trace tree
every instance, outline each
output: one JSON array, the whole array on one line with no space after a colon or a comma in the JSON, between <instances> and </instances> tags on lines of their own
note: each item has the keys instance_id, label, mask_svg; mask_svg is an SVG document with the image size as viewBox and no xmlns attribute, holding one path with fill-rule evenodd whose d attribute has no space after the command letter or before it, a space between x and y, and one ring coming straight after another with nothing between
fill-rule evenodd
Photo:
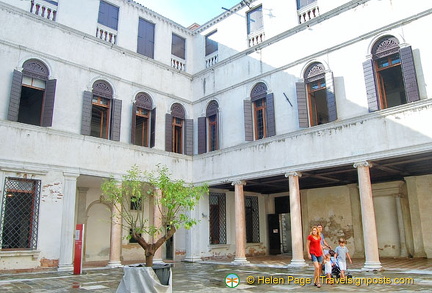
<instances>
[{"instance_id":1,"label":"tree","mask_svg":"<svg viewBox=\"0 0 432 293\"><path fill-rule=\"evenodd\" d=\"M122 225L130 234L126 237L135 239L145 252L145 259L146 267L153 267L153 260L155 252L181 227L188 229L197 224L197 220L191 218L188 214L197 204L201 196L208 193L208 187L206 184L195 186L192 184L187 184L182 180L173 180L166 166L157 165L157 170L153 172L142 172L137 165L134 165L120 181L112 177L106 180L102 183L101 188L105 200L112 204L118 214L122 219ZM146 215L142 207L145 203L152 204L154 209L159 213L160 225L150 224L149 219L150 215Z\"/></svg>"}]
</instances>

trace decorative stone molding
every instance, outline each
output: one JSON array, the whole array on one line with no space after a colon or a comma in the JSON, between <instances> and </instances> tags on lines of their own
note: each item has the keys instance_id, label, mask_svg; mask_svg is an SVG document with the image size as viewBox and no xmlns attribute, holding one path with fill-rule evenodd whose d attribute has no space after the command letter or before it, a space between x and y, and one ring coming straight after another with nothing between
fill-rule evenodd
<instances>
[{"instance_id":1,"label":"decorative stone molding","mask_svg":"<svg viewBox=\"0 0 432 293\"><path fill-rule=\"evenodd\" d=\"M285 175L286 178L291 177L289 176L302 177L302 174L300 172L294 171L289 171L291 172L286 172Z\"/></svg>"},{"instance_id":2,"label":"decorative stone molding","mask_svg":"<svg viewBox=\"0 0 432 293\"><path fill-rule=\"evenodd\" d=\"M242 180L236 180L238 181L233 181L231 185L233 186L238 185L246 185L246 181Z\"/></svg>"},{"instance_id":3,"label":"decorative stone molding","mask_svg":"<svg viewBox=\"0 0 432 293\"><path fill-rule=\"evenodd\" d=\"M353 164L354 169L355 168L362 167L367 167L371 168L372 166L372 164L370 162L366 161L361 161L363 162L358 162Z\"/></svg>"}]
</instances>

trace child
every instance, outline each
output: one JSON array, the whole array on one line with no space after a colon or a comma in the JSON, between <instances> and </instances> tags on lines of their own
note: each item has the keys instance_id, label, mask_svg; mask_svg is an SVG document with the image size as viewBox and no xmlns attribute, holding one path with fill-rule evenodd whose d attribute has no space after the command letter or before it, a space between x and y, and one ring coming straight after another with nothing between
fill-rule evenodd
<instances>
[{"instance_id":1,"label":"child","mask_svg":"<svg viewBox=\"0 0 432 293\"><path fill-rule=\"evenodd\" d=\"M327 278L327 283L329 283L331 281L332 277L332 264L330 256L330 254L326 254L323 261L325 268L325 274Z\"/></svg>"},{"instance_id":2,"label":"child","mask_svg":"<svg viewBox=\"0 0 432 293\"><path fill-rule=\"evenodd\" d=\"M340 238L339 241L339 245L335 250L335 256L338 262L339 267L341 271L341 278L345 278L346 264L346 258L348 257L349 260L352 265L352 262L348 249L345 245L346 245L346 242L344 238Z\"/></svg>"}]
</instances>

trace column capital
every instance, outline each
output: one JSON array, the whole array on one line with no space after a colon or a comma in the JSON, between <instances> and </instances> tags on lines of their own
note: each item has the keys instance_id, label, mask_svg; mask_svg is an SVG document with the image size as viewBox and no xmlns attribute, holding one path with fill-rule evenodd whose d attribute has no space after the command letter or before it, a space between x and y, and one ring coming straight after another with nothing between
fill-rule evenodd
<instances>
[{"instance_id":1,"label":"column capital","mask_svg":"<svg viewBox=\"0 0 432 293\"><path fill-rule=\"evenodd\" d=\"M362 162L357 162L353 164L354 169L355 168L362 167L367 167L371 168L372 166L372 164L370 162L366 161L360 161Z\"/></svg>"},{"instance_id":2,"label":"column capital","mask_svg":"<svg viewBox=\"0 0 432 293\"><path fill-rule=\"evenodd\" d=\"M295 171L290 171L285 173L285 177L287 178L291 176L302 177L302 176L301 172Z\"/></svg>"},{"instance_id":3,"label":"column capital","mask_svg":"<svg viewBox=\"0 0 432 293\"><path fill-rule=\"evenodd\" d=\"M234 185L232 186L237 185L246 185L246 181L242 180L235 180L237 181L233 181L231 185Z\"/></svg>"}]
</instances>

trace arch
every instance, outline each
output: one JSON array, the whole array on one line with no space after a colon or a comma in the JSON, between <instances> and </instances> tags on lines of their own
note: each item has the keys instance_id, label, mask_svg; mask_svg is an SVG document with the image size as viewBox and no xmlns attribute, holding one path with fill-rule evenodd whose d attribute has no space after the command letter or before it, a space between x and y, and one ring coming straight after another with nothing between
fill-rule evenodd
<instances>
[{"instance_id":1,"label":"arch","mask_svg":"<svg viewBox=\"0 0 432 293\"><path fill-rule=\"evenodd\" d=\"M381 41L379 40L381 40L388 37L393 37L400 47L404 47L405 46L405 42L404 38L401 34L393 32L384 32L375 36L375 37L371 39L367 47L366 56L366 58L372 58L373 53L375 45Z\"/></svg>"},{"instance_id":2,"label":"arch","mask_svg":"<svg viewBox=\"0 0 432 293\"><path fill-rule=\"evenodd\" d=\"M258 82L252 89L250 94L251 100L251 101L255 101L259 99L265 98L267 94L267 85L263 82Z\"/></svg>"},{"instance_id":3,"label":"arch","mask_svg":"<svg viewBox=\"0 0 432 293\"><path fill-rule=\"evenodd\" d=\"M212 116L217 114L219 110L219 106L217 101L215 100L213 100L208 103L206 111L206 117Z\"/></svg>"},{"instance_id":4,"label":"arch","mask_svg":"<svg viewBox=\"0 0 432 293\"><path fill-rule=\"evenodd\" d=\"M104 261L109 260L111 225L111 209L109 205L103 201L97 200L90 204L86 211L85 247L84 255L86 261Z\"/></svg>"},{"instance_id":5,"label":"arch","mask_svg":"<svg viewBox=\"0 0 432 293\"><path fill-rule=\"evenodd\" d=\"M325 74L326 70L324 66L321 62L313 62L307 67L303 75L305 82L309 82L317 80L323 78Z\"/></svg>"},{"instance_id":6,"label":"arch","mask_svg":"<svg viewBox=\"0 0 432 293\"><path fill-rule=\"evenodd\" d=\"M92 88L92 93L95 95L103 97L112 99L113 95L113 89L109 83L107 81L103 80L98 80L94 82Z\"/></svg>"},{"instance_id":7,"label":"arch","mask_svg":"<svg viewBox=\"0 0 432 293\"><path fill-rule=\"evenodd\" d=\"M185 110L183 106L182 105L178 103L173 103L171 107L171 115L176 118L185 119Z\"/></svg>"},{"instance_id":8,"label":"arch","mask_svg":"<svg viewBox=\"0 0 432 293\"><path fill-rule=\"evenodd\" d=\"M23 63L23 74L30 77L46 81L47 80L48 80L49 75L49 71L47 66L41 61L37 59L29 59Z\"/></svg>"},{"instance_id":9,"label":"arch","mask_svg":"<svg viewBox=\"0 0 432 293\"><path fill-rule=\"evenodd\" d=\"M391 35L388 35L384 36L379 39L373 44L371 52L373 59L376 59L391 55L392 54L397 53L399 50L399 40L395 37Z\"/></svg>"},{"instance_id":10,"label":"arch","mask_svg":"<svg viewBox=\"0 0 432 293\"><path fill-rule=\"evenodd\" d=\"M152 99L149 94L148 94L144 92L140 92L136 95L135 99L137 108L138 107L143 108L148 110L152 110L153 106L153 102Z\"/></svg>"}]
</instances>

